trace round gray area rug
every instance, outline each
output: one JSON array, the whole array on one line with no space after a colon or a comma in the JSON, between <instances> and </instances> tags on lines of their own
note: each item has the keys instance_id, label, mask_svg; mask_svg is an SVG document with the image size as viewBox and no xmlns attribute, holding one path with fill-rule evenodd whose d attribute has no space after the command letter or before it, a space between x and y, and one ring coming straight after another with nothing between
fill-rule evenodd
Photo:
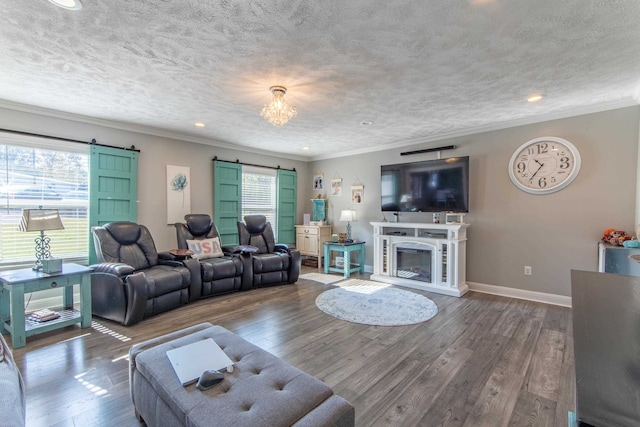
<instances>
[{"instance_id":1,"label":"round gray area rug","mask_svg":"<svg viewBox=\"0 0 640 427\"><path fill-rule=\"evenodd\" d=\"M316 304L319 309L328 314L339 319L361 324L387 326L408 325L423 322L430 319L436 315L438 311L436 304L428 298L410 291L403 290L383 284L376 284L372 282L360 285L346 286L325 291L316 298Z\"/></svg>"}]
</instances>

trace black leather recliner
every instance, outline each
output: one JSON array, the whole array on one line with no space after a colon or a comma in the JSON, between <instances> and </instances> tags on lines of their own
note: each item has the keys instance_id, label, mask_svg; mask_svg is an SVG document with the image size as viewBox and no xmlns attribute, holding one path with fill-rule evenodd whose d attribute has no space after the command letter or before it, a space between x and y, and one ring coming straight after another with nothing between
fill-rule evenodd
<instances>
[{"instance_id":1,"label":"black leather recliner","mask_svg":"<svg viewBox=\"0 0 640 427\"><path fill-rule=\"evenodd\" d=\"M222 247L225 256L199 259L201 269L202 287L190 293L190 302L205 297L241 290L252 289L252 278L250 274L251 261L248 256L243 256L239 253L235 253L235 247ZM220 237L218 230L208 214L190 214L184 216L186 223L175 223L178 248L183 249L188 249L187 240L202 240ZM246 271L247 275L243 276Z\"/></svg>"},{"instance_id":2,"label":"black leather recliner","mask_svg":"<svg viewBox=\"0 0 640 427\"><path fill-rule=\"evenodd\" d=\"M196 259L188 259L181 261L170 260L170 254L158 254L155 244L147 227L131 222L113 222L100 226L92 227L96 253L100 263L92 266L95 271L91 274L92 296L92 310L94 315L119 322L126 326L134 324L145 318L167 311L185 304L189 301L189 293L194 289L201 290L200 267Z\"/></svg>"},{"instance_id":3,"label":"black leather recliner","mask_svg":"<svg viewBox=\"0 0 640 427\"><path fill-rule=\"evenodd\" d=\"M250 254L252 262L253 287L257 287L296 282L299 276L301 264L300 252L296 249L289 248L286 244L276 244L271 225L264 215L248 215L244 217L244 222L238 221L239 244L244 245L256 246L257 251Z\"/></svg>"}]
</instances>

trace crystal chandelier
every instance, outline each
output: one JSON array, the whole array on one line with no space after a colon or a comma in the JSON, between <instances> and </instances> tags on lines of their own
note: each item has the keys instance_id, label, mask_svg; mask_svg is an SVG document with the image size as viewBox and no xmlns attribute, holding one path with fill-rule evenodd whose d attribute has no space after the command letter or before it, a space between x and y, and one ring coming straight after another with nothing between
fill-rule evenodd
<instances>
[{"instance_id":1,"label":"crystal chandelier","mask_svg":"<svg viewBox=\"0 0 640 427\"><path fill-rule=\"evenodd\" d=\"M286 88L281 86L273 86L269 89L273 93L273 98L270 103L265 105L261 111L261 115L272 124L279 127L287 123L292 118L296 116L297 112L295 108L287 103L284 99L284 95L286 92Z\"/></svg>"}]
</instances>

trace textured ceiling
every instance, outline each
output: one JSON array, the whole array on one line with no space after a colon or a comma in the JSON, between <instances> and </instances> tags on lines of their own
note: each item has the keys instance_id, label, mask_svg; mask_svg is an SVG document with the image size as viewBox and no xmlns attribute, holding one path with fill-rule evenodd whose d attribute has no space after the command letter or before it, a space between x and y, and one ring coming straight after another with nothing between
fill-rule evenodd
<instances>
[{"instance_id":1,"label":"textured ceiling","mask_svg":"<svg viewBox=\"0 0 640 427\"><path fill-rule=\"evenodd\" d=\"M640 75L640 5L637 0L327 0L247 0L84 0L80 12L61 9L44 0L0 0L3 21L0 27L0 104L59 111L115 122L211 144L272 151L282 155L315 158L418 141L555 114L566 115L609 105L632 105L638 99ZM273 127L258 114L270 97L269 86L287 86L286 100L297 107L298 116L281 128ZM539 92L546 95L538 104L526 103L527 95ZM197 120L207 124L202 130L193 126Z\"/></svg>"}]
</instances>

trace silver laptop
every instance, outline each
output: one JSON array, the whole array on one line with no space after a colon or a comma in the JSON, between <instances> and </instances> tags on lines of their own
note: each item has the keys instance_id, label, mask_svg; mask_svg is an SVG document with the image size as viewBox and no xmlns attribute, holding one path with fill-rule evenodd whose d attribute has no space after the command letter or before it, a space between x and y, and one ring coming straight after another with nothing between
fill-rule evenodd
<instances>
[{"instance_id":1,"label":"silver laptop","mask_svg":"<svg viewBox=\"0 0 640 427\"><path fill-rule=\"evenodd\" d=\"M233 365L232 361L216 343L210 337L203 340L177 348L169 350L166 353L182 385L185 386L196 382L204 371L209 370L224 370L229 366Z\"/></svg>"}]
</instances>

